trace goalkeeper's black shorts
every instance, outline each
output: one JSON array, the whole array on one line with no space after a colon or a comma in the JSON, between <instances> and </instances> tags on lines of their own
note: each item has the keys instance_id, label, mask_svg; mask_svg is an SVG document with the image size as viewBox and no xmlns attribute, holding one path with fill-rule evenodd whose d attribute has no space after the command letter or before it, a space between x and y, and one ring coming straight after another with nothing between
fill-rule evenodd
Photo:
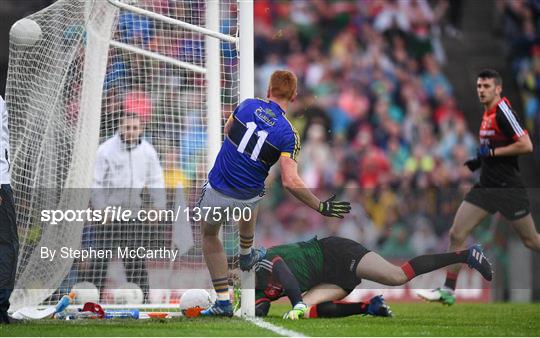
<instances>
[{"instance_id":1,"label":"goalkeeper's black shorts","mask_svg":"<svg viewBox=\"0 0 540 338\"><path fill-rule=\"evenodd\" d=\"M494 188L487 188L477 183L467 194L464 199L466 201L492 214L499 211L507 220L515 220L520 219L526 216L530 213L529 208L529 201L526 189L522 187Z\"/></svg>"},{"instance_id":2,"label":"goalkeeper's black shorts","mask_svg":"<svg viewBox=\"0 0 540 338\"><path fill-rule=\"evenodd\" d=\"M350 292L362 281L356 275L356 268L362 257L370 251L359 243L349 239L338 237L328 237L319 240L323 254L324 275L322 279L322 283L334 284L344 289L345 291Z\"/></svg>"}]
</instances>

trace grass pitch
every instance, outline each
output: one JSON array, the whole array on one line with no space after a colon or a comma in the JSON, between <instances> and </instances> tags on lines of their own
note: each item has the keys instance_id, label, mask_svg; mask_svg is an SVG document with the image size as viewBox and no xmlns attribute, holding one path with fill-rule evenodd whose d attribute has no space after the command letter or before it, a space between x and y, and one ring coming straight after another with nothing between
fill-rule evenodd
<instances>
[{"instance_id":1,"label":"grass pitch","mask_svg":"<svg viewBox=\"0 0 540 338\"><path fill-rule=\"evenodd\" d=\"M272 307L270 314L265 320L275 325L289 329L308 336L536 336L540 335L540 304L460 304L449 307L434 304L419 303L415 304L391 304L395 318L381 318L356 316L337 319L307 319L294 322L281 319L281 314L289 308L286 304L277 304ZM8 325L0 325L0 336L234 336L238 337L249 336L277 336L273 332L262 329L239 318L226 319L222 318L209 319L205 318L188 319L184 318L166 320L116 320L98 321L86 320L69 322L52 320L45 320L22 324Z\"/></svg>"}]
</instances>

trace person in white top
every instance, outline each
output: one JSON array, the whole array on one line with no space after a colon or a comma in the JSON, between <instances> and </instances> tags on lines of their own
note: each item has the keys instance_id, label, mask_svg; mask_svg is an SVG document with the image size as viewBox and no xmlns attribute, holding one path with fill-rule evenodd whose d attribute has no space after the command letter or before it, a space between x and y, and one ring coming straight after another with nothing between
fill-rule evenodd
<instances>
[{"instance_id":1,"label":"person in white top","mask_svg":"<svg viewBox=\"0 0 540 338\"><path fill-rule=\"evenodd\" d=\"M163 190L165 186L163 172L157 153L153 146L141 136L143 130L139 116L132 114L127 114L121 118L119 130L115 135L99 146L94 171L93 195L92 204L95 209L103 209L109 206L115 206L130 209L134 212L138 211L142 206L141 194L144 188L148 188L155 209L166 209L166 196Z\"/></svg>"},{"instance_id":2,"label":"person in white top","mask_svg":"<svg viewBox=\"0 0 540 338\"><path fill-rule=\"evenodd\" d=\"M116 134L102 144L98 149L94 173L93 189L91 202L93 209L105 209L109 207L113 207L132 210L132 217L136 217L138 211L143 208L143 202L141 196L143 189L147 188L152 200L152 208L162 210L166 208L166 198L163 171L156 151L152 145L142 137L143 128L139 115L127 113L121 118L119 128ZM114 219L102 224L94 225L96 242L90 246L102 249L111 249L116 253L117 247L135 249L139 247L150 249L157 245L156 238L150 239L151 235L156 233L154 225L144 223L139 220L124 222ZM148 288L148 280L144 260L137 258L123 258L128 281L139 285L147 298ZM94 283L98 288L102 287L107 271L109 259L96 259L91 264L89 275L81 277Z\"/></svg>"},{"instance_id":3,"label":"person in white top","mask_svg":"<svg viewBox=\"0 0 540 338\"><path fill-rule=\"evenodd\" d=\"M0 324L9 324L11 320L7 313L10 305L9 299L14 287L19 247L19 243L17 231L16 217L12 192L10 184L9 145L8 114L6 104L0 95L0 112L1 116L0 141Z\"/></svg>"}]
</instances>

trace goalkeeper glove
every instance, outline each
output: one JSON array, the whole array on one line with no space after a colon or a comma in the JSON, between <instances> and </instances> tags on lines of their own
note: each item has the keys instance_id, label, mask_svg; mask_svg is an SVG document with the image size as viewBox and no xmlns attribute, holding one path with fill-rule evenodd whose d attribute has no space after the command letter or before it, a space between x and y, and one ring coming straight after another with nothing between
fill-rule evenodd
<instances>
[{"instance_id":1,"label":"goalkeeper glove","mask_svg":"<svg viewBox=\"0 0 540 338\"><path fill-rule=\"evenodd\" d=\"M284 314L283 319L297 320L304 317L304 316L308 309L308 306L302 302L298 302L293 308L293 309Z\"/></svg>"},{"instance_id":2,"label":"goalkeeper glove","mask_svg":"<svg viewBox=\"0 0 540 338\"><path fill-rule=\"evenodd\" d=\"M481 162L480 158L476 157L478 158L471 159L465 162L464 165L467 166L470 171L473 172L475 171L481 167Z\"/></svg>"},{"instance_id":3,"label":"goalkeeper glove","mask_svg":"<svg viewBox=\"0 0 540 338\"><path fill-rule=\"evenodd\" d=\"M479 158L480 157L493 157L494 155L494 148L492 148L488 145L481 145L477 152Z\"/></svg>"},{"instance_id":4,"label":"goalkeeper glove","mask_svg":"<svg viewBox=\"0 0 540 338\"><path fill-rule=\"evenodd\" d=\"M349 213L351 209L349 202L341 201L334 201L336 196L335 194L327 200L323 202L323 201L320 202L318 211L323 215L329 217L333 217L344 218L342 214Z\"/></svg>"}]
</instances>

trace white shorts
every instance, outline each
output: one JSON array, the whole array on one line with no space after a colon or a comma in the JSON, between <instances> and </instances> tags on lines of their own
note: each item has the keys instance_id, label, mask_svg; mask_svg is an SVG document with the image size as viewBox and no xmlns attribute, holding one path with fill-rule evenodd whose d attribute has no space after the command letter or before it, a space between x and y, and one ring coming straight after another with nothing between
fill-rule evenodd
<instances>
[{"instance_id":1,"label":"white shorts","mask_svg":"<svg viewBox=\"0 0 540 338\"><path fill-rule=\"evenodd\" d=\"M247 200L236 199L223 194L212 188L210 184L207 181L202 188L201 196L198 203L198 207L203 210L201 218L204 222L215 225L219 225L225 223L236 222L243 218L245 220L251 217L253 209L258 205L262 198L262 194Z\"/></svg>"}]
</instances>

